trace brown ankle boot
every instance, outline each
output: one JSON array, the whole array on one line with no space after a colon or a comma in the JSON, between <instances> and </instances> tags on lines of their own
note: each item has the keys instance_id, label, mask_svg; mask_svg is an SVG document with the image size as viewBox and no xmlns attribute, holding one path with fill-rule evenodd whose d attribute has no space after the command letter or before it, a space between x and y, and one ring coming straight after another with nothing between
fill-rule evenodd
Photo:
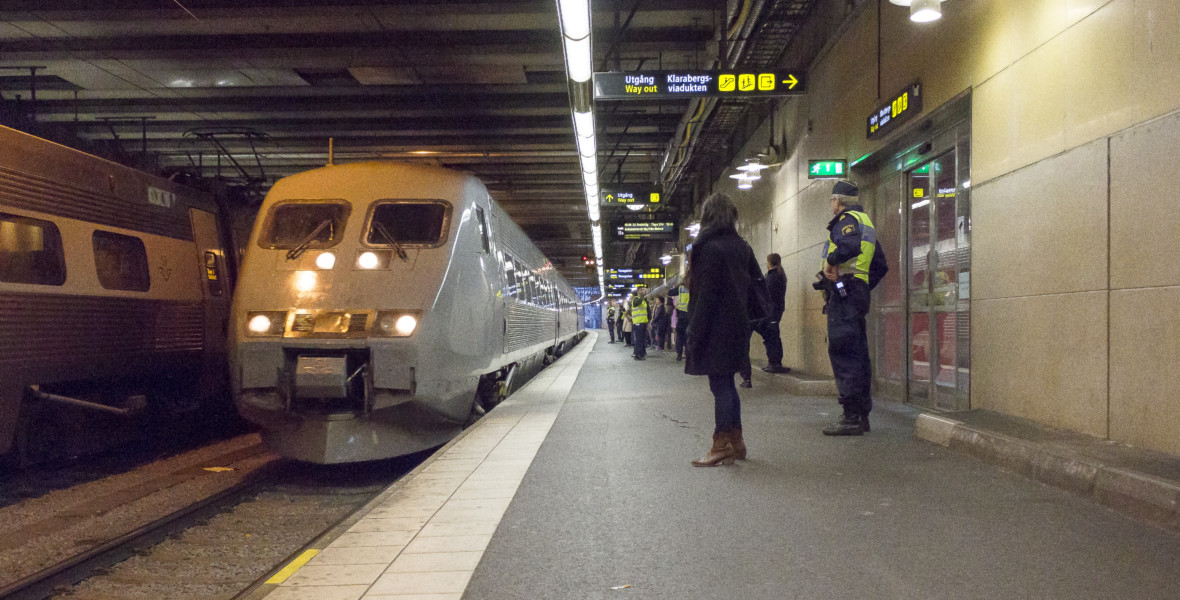
<instances>
[{"instance_id":1,"label":"brown ankle boot","mask_svg":"<svg viewBox=\"0 0 1180 600\"><path fill-rule=\"evenodd\" d=\"M703 467L709 467L716 466L720 464L733 464L735 458L735 454L730 441L729 431L718 431L713 434L713 444L708 454L704 457L700 459L692 461L692 466Z\"/></svg>"},{"instance_id":2,"label":"brown ankle boot","mask_svg":"<svg viewBox=\"0 0 1180 600\"><path fill-rule=\"evenodd\" d=\"M747 448L743 439L741 426L729 431L731 445L734 451L735 458L739 460L745 460L747 455Z\"/></svg>"}]
</instances>

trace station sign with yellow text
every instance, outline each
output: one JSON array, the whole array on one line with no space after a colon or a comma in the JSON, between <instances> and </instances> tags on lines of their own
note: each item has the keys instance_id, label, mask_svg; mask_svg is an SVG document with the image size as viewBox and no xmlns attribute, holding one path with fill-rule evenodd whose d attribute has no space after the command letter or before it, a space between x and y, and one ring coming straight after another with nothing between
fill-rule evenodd
<instances>
[{"instance_id":1,"label":"station sign with yellow text","mask_svg":"<svg viewBox=\"0 0 1180 600\"><path fill-rule=\"evenodd\" d=\"M594 100L666 99L696 97L745 97L799 95L806 93L802 73L788 71L750 71L656 71L606 72L594 73Z\"/></svg>"}]
</instances>

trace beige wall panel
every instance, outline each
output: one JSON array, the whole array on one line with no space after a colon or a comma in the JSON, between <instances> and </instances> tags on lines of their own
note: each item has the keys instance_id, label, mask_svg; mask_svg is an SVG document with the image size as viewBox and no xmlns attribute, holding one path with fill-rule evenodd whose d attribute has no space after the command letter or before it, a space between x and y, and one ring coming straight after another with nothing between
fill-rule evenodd
<instances>
[{"instance_id":1,"label":"beige wall panel","mask_svg":"<svg viewBox=\"0 0 1180 600\"><path fill-rule=\"evenodd\" d=\"M1180 229L1180 213L1173 209L1180 201L1180 189L1171 183L1180 169L1180 111L1126 131L1111 138L1111 202L1111 228L1110 261L1112 289L1180 285L1180 261L1146 258L1175 245Z\"/></svg>"},{"instance_id":2,"label":"beige wall panel","mask_svg":"<svg viewBox=\"0 0 1180 600\"><path fill-rule=\"evenodd\" d=\"M1133 89L1133 40L1131 36L1133 4L1130 0L1119 0L1111 2L1072 27L1063 36L1067 46L1067 60L1063 67L1069 74L1066 80L1065 101L1065 147L1073 147L1126 128L1136 121L1136 104L1126 91Z\"/></svg>"},{"instance_id":3,"label":"beige wall panel","mask_svg":"<svg viewBox=\"0 0 1180 600\"><path fill-rule=\"evenodd\" d=\"M1054 38L1022 60L976 88L972 103L973 159L972 169L973 180L978 184L1066 149L1064 132L1066 79L1070 76L1064 68L1067 44L1060 38Z\"/></svg>"},{"instance_id":4,"label":"beige wall panel","mask_svg":"<svg viewBox=\"0 0 1180 600\"><path fill-rule=\"evenodd\" d=\"M1134 80L1131 97L1137 104L1137 121L1143 121L1172 111L1180 107L1180 34L1180 3L1175 0L1135 1L1131 38L1134 46Z\"/></svg>"},{"instance_id":5,"label":"beige wall panel","mask_svg":"<svg viewBox=\"0 0 1180 600\"><path fill-rule=\"evenodd\" d=\"M1176 397L1176 365L1180 363L1180 287L1115 291L1111 293L1110 388L1110 439L1180 455L1180 403Z\"/></svg>"},{"instance_id":6,"label":"beige wall panel","mask_svg":"<svg viewBox=\"0 0 1180 600\"><path fill-rule=\"evenodd\" d=\"M972 407L991 410L1097 436L1105 436L1107 427L1107 291L976 301L972 302Z\"/></svg>"},{"instance_id":7,"label":"beige wall panel","mask_svg":"<svg viewBox=\"0 0 1180 600\"><path fill-rule=\"evenodd\" d=\"M807 310L802 313L802 318L806 328L801 347L802 354L796 362L804 373L832 376L832 371L827 352L827 317L819 310Z\"/></svg>"},{"instance_id":8,"label":"beige wall panel","mask_svg":"<svg viewBox=\"0 0 1180 600\"><path fill-rule=\"evenodd\" d=\"M976 299L1024 296L1105 289L1107 282L1107 248L1106 140L1099 140L1015 172L972 189L973 280L971 292Z\"/></svg>"}]
</instances>

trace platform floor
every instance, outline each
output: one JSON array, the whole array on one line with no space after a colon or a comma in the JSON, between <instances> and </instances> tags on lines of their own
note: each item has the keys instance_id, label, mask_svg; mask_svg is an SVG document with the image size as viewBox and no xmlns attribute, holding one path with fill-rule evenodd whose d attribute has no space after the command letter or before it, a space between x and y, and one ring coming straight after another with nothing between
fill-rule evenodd
<instances>
[{"instance_id":1,"label":"platform floor","mask_svg":"<svg viewBox=\"0 0 1180 600\"><path fill-rule=\"evenodd\" d=\"M713 426L712 401L704 378L685 376L673 352L649 352L648 361L632 361L629 349L594 334L411 475L388 490L341 535L285 580L267 588L270 600L598 598L815 599L1180 598L1180 535L1113 511L1090 500L1022 477L913 436L915 410L879 402L870 435L832 439L819 433L839 412L835 399L791 396L762 376L740 394L749 459L730 467L694 468L688 462L707 451Z\"/></svg>"}]
</instances>

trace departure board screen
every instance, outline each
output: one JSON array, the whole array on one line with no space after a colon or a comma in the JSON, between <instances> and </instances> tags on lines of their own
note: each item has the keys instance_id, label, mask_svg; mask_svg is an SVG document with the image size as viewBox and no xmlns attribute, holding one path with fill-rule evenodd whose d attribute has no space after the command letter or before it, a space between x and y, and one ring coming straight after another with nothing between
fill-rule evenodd
<instances>
[{"instance_id":1,"label":"departure board screen","mask_svg":"<svg viewBox=\"0 0 1180 600\"><path fill-rule=\"evenodd\" d=\"M605 279L620 282L626 281L631 282L653 279L661 279L665 278L665 269L662 267L654 267L650 268L609 268L605 269Z\"/></svg>"},{"instance_id":2,"label":"departure board screen","mask_svg":"<svg viewBox=\"0 0 1180 600\"><path fill-rule=\"evenodd\" d=\"M615 238L619 241L676 241L678 232L675 221L669 220L658 220L656 221L626 221L615 224Z\"/></svg>"}]
</instances>

